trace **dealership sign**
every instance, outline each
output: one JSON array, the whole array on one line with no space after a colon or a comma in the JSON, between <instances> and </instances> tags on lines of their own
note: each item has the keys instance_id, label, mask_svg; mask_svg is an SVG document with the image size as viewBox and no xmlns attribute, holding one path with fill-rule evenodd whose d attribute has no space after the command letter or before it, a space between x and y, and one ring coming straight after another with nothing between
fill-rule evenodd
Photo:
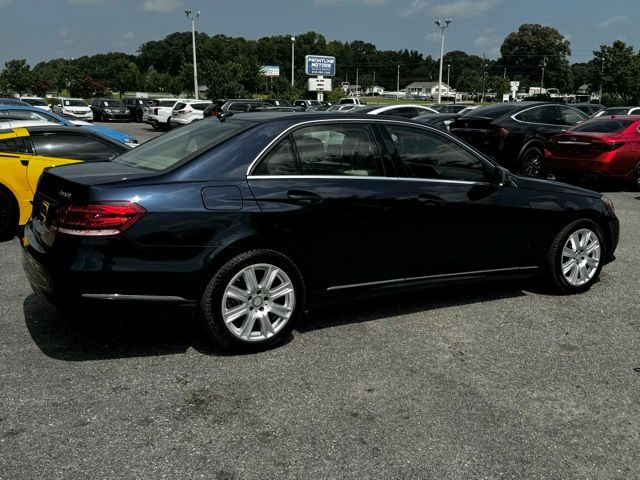
<instances>
[{"instance_id":1,"label":"dealership sign","mask_svg":"<svg viewBox=\"0 0 640 480\"><path fill-rule=\"evenodd\" d=\"M316 78L308 78L308 90L318 92L328 92L332 90L332 80L329 78L325 78L320 77Z\"/></svg>"},{"instance_id":2,"label":"dealership sign","mask_svg":"<svg viewBox=\"0 0 640 480\"><path fill-rule=\"evenodd\" d=\"M336 66L336 61L335 57L329 56L305 55L306 74L310 76L335 76Z\"/></svg>"}]
</instances>

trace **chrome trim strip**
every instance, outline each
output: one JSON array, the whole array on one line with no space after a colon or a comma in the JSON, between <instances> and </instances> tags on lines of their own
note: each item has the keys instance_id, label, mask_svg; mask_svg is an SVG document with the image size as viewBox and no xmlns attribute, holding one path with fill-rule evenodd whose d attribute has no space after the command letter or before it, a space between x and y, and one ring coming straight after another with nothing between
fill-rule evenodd
<instances>
[{"instance_id":1,"label":"chrome trim strip","mask_svg":"<svg viewBox=\"0 0 640 480\"><path fill-rule=\"evenodd\" d=\"M358 180L388 180L399 181L398 177L369 176L346 175L252 175L247 177L247 180L281 179L335 179Z\"/></svg>"},{"instance_id":2,"label":"chrome trim strip","mask_svg":"<svg viewBox=\"0 0 640 480\"><path fill-rule=\"evenodd\" d=\"M487 182L479 182L459 180L437 179L424 178L408 177L400 177L400 180L406 181L423 182L444 183L451 184L482 185L491 185Z\"/></svg>"},{"instance_id":3,"label":"chrome trim strip","mask_svg":"<svg viewBox=\"0 0 640 480\"><path fill-rule=\"evenodd\" d=\"M418 277L413 277L401 279L396 279L364 283L335 286L327 288L327 291L346 289L366 286L370 286L393 283L414 281L421 280L442 278L473 275L489 273L495 273L515 271L538 270L539 266L530 266L526 267L519 267L496 269L484 270L433 275Z\"/></svg>"},{"instance_id":4,"label":"chrome trim strip","mask_svg":"<svg viewBox=\"0 0 640 480\"><path fill-rule=\"evenodd\" d=\"M591 145L591 142L587 142L569 141L557 141L557 144L568 145L584 145L588 146Z\"/></svg>"},{"instance_id":5,"label":"chrome trim strip","mask_svg":"<svg viewBox=\"0 0 640 480\"><path fill-rule=\"evenodd\" d=\"M411 127L424 129L434 133L442 135L450 139L484 161L487 161L483 157L479 157L477 153L470 149L458 139L452 135L425 124L411 123L400 120L394 120L382 118L378 119L373 114L371 119L355 118L333 118L302 121L288 127L264 147L252 161L247 169L246 176L252 176L251 172L255 165L261 160L263 156L275 143L295 129L301 126L308 125L330 123L358 122L366 124L373 122L378 123L392 123L404 125Z\"/></svg>"},{"instance_id":6,"label":"chrome trim strip","mask_svg":"<svg viewBox=\"0 0 640 480\"><path fill-rule=\"evenodd\" d=\"M114 293L115 294L82 294L82 298L104 300L129 301L146 301L169 302L188 302L185 298L177 296L135 295L126 295Z\"/></svg>"}]
</instances>

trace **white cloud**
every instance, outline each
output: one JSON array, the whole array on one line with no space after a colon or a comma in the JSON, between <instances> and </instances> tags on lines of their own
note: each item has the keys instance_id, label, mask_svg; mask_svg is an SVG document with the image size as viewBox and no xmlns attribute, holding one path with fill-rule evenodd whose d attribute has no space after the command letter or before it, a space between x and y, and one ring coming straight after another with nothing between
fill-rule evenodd
<instances>
[{"instance_id":1,"label":"white cloud","mask_svg":"<svg viewBox=\"0 0 640 480\"><path fill-rule=\"evenodd\" d=\"M122 34L119 39L112 44L116 47L122 48L126 47L130 45L132 40L137 36L134 32L127 32L123 34Z\"/></svg>"},{"instance_id":2,"label":"white cloud","mask_svg":"<svg viewBox=\"0 0 640 480\"><path fill-rule=\"evenodd\" d=\"M142 6L143 10L156 13L168 13L181 8L183 4L182 0L144 0L143 4Z\"/></svg>"},{"instance_id":3,"label":"white cloud","mask_svg":"<svg viewBox=\"0 0 640 480\"><path fill-rule=\"evenodd\" d=\"M68 30L62 30L58 31L57 36L61 43L66 46L70 46L76 43L76 39L72 36Z\"/></svg>"},{"instance_id":4,"label":"white cloud","mask_svg":"<svg viewBox=\"0 0 640 480\"><path fill-rule=\"evenodd\" d=\"M418 14L425 12L429 6L426 0L412 0L411 4L407 8L401 12L400 17L412 17Z\"/></svg>"},{"instance_id":5,"label":"white cloud","mask_svg":"<svg viewBox=\"0 0 640 480\"><path fill-rule=\"evenodd\" d=\"M67 0L67 4L71 6L88 6L100 4L105 2L105 0Z\"/></svg>"},{"instance_id":6,"label":"white cloud","mask_svg":"<svg viewBox=\"0 0 640 480\"><path fill-rule=\"evenodd\" d=\"M314 0L313 3L316 6L327 6L346 5L351 4L370 5L368 6L377 5L381 5L389 2L386 0Z\"/></svg>"},{"instance_id":7,"label":"white cloud","mask_svg":"<svg viewBox=\"0 0 640 480\"><path fill-rule=\"evenodd\" d=\"M435 4L431 9L431 13L436 16L455 17L472 17L480 15L484 13L499 4L503 0L454 0L449 2Z\"/></svg>"},{"instance_id":8,"label":"white cloud","mask_svg":"<svg viewBox=\"0 0 640 480\"><path fill-rule=\"evenodd\" d=\"M629 25L633 22L627 17L625 16L615 16L607 19L597 25L597 28L602 29L607 28L613 25L618 24L622 24Z\"/></svg>"},{"instance_id":9,"label":"white cloud","mask_svg":"<svg viewBox=\"0 0 640 480\"><path fill-rule=\"evenodd\" d=\"M439 41L440 39L440 33L438 30L437 32L433 32L428 34L424 36L424 39L428 42L432 42Z\"/></svg>"}]
</instances>

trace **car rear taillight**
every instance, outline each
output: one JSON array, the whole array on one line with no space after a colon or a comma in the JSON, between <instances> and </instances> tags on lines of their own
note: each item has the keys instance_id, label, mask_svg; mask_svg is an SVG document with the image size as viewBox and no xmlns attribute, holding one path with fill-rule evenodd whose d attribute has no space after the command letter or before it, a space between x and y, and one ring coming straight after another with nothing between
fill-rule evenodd
<instances>
[{"instance_id":1,"label":"car rear taillight","mask_svg":"<svg viewBox=\"0 0 640 480\"><path fill-rule=\"evenodd\" d=\"M619 142L596 142L592 143L592 146L602 151L612 151L617 149L625 145L625 142Z\"/></svg>"},{"instance_id":2,"label":"car rear taillight","mask_svg":"<svg viewBox=\"0 0 640 480\"><path fill-rule=\"evenodd\" d=\"M147 212L144 208L132 202L115 202L113 203L105 203L82 205L71 205L61 208L57 211L51 224L51 229L63 234L79 236L112 236L117 235L125 231L135 224Z\"/></svg>"}]
</instances>

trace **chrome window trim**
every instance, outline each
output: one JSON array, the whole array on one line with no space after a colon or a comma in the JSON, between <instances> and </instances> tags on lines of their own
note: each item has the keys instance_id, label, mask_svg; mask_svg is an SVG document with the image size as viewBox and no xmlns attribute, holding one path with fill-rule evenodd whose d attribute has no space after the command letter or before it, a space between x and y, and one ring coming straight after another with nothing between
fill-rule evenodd
<instances>
[{"instance_id":1,"label":"chrome window trim","mask_svg":"<svg viewBox=\"0 0 640 480\"><path fill-rule=\"evenodd\" d=\"M185 298L177 296L144 295L130 295L113 293L111 294L82 294L83 298L100 300L121 301L143 301L166 302L187 302Z\"/></svg>"},{"instance_id":2,"label":"chrome window trim","mask_svg":"<svg viewBox=\"0 0 640 480\"><path fill-rule=\"evenodd\" d=\"M425 130L445 137L462 147L483 162L491 164L488 160L474 151L448 132L441 131L433 127L427 125L407 122L407 121L400 120L369 118L365 119L361 118L333 118L329 119L318 119L299 122L286 128L263 148L249 165L246 172L247 177L254 176L250 173L273 145L298 127L317 124L334 123L357 122L368 124L372 122L377 123L393 123Z\"/></svg>"},{"instance_id":3,"label":"chrome window trim","mask_svg":"<svg viewBox=\"0 0 640 480\"><path fill-rule=\"evenodd\" d=\"M422 182L441 183L454 184L477 185L491 185L487 182L481 182L457 180L423 178L407 177L394 177L372 176L360 176L338 175L249 175L246 180L255 180L276 179L280 180L291 179L328 179L351 180L372 180L395 181L407 181Z\"/></svg>"},{"instance_id":4,"label":"chrome window trim","mask_svg":"<svg viewBox=\"0 0 640 480\"><path fill-rule=\"evenodd\" d=\"M404 282L432 279L452 277L473 275L489 273L512 272L521 271L536 270L540 268L537 266L528 266L524 267L517 267L485 270L461 272L415 277L403 278L380 281L344 285L328 287L326 291L331 291L354 288Z\"/></svg>"}]
</instances>

